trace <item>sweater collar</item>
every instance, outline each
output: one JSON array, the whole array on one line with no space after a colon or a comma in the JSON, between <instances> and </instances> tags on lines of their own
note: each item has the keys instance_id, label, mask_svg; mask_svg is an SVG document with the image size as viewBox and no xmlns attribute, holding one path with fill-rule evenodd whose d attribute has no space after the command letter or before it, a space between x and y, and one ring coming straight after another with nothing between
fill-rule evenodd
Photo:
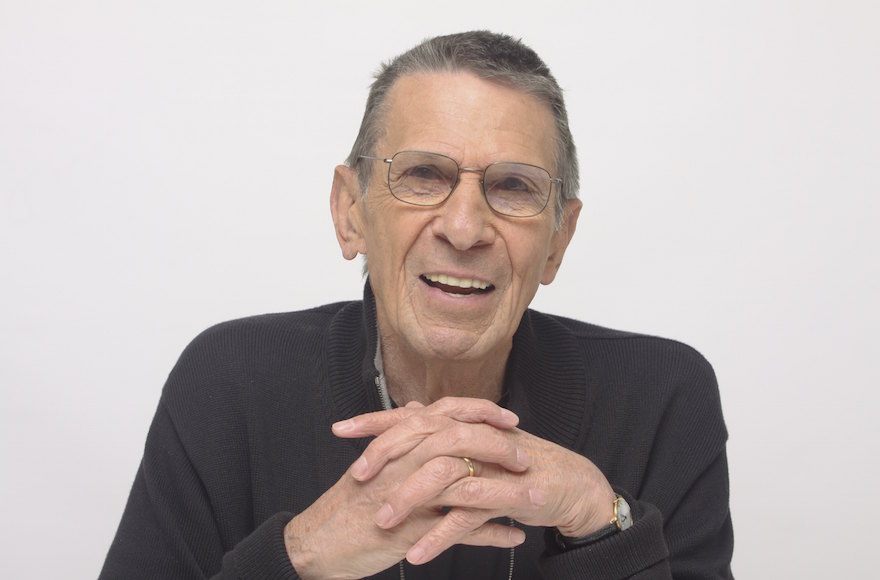
<instances>
[{"instance_id":1,"label":"sweater collar","mask_svg":"<svg viewBox=\"0 0 880 580\"><path fill-rule=\"evenodd\" d=\"M505 374L504 390L509 393L509 406L523 418L522 427L533 434L568 448L574 447L585 437L589 427L591 400L596 385L588 384L583 354L573 334L558 319L527 309L515 334ZM376 310L375 298L368 279L364 288L363 301L347 303L332 319L326 341L326 369L329 388L324 395L330 411L331 421L337 421L364 413L382 409L376 382L378 374L374 364L377 343Z\"/></svg>"}]
</instances>

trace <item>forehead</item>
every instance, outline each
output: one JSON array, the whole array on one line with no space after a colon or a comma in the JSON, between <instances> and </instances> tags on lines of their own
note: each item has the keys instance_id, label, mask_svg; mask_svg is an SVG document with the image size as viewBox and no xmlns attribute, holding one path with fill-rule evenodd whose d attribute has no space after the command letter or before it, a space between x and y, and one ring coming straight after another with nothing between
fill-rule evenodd
<instances>
[{"instance_id":1,"label":"forehead","mask_svg":"<svg viewBox=\"0 0 880 580\"><path fill-rule=\"evenodd\" d=\"M384 132L379 144L383 155L391 155L398 151L410 149L432 151L449 155L465 166L483 166L494 161L517 161L530 163L555 171L555 124L549 106L521 90L481 79L468 72L422 73L405 75L394 84L389 92L384 122Z\"/></svg>"}]
</instances>

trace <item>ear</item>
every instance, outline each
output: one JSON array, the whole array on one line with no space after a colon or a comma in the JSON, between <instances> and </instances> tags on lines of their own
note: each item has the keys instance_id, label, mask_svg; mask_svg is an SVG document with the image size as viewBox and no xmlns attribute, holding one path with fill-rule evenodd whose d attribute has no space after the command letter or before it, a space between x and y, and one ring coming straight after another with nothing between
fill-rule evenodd
<instances>
[{"instance_id":1,"label":"ear","mask_svg":"<svg viewBox=\"0 0 880 580\"><path fill-rule=\"evenodd\" d=\"M551 242L551 251L548 257L541 280L542 284L547 285L553 282L560 266L565 252L574 234L577 222L582 205L581 201L577 199L566 200L563 210L563 217L561 225L554 233Z\"/></svg>"},{"instance_id":2,"label":"ear","mask_svg":"<svg viewBox=\"0 0 880 580\"><path fill-rule=\"evenodd\" d=\"M330 199L330 208L338 242L342 251L343 257L348 260L355 258L358 254L366 254L366 243L363 234L363 218L362 214L364 202L356 173L353 169L343 165L335 167Z\"/></svg>"}]
</instances>

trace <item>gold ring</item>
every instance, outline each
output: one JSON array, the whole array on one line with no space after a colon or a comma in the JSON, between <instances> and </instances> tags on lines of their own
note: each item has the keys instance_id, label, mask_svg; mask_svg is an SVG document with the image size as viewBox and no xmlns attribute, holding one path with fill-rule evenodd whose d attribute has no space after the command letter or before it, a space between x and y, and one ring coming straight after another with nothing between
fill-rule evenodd
<instances>
[{"instance_id":1,"label":"gold ring","mask_svg":"<svg viewBox=\"0 0 880 580\"><path fill-rule=\"evenodd\" d=\"M470 458L466 457L462 457L463 461L466 463L468 470L468 475L469 477L473 477L475 473L475 471L474 464Z\"/></svg>"}]
</instances>

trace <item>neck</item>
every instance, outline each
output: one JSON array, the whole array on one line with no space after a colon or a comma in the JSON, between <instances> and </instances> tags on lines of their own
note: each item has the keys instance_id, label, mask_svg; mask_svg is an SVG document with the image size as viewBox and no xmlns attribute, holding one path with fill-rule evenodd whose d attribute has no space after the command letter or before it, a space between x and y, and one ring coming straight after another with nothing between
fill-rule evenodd
<instances>
[{"instance_id":1,"label":"neck","mask_svg":"<svg viewBox=\"0 0 880 580\"><path fill-rule=\"evenodd\" d=\"M447 396L481 398L496 402L501 399L505 368L511 345L495 356L477 361L454 361L434 359L426 359L412 353L408 353L392 340L383 337L380 344L384 374L389 394L398 405L402 406L411 401L415 401L427 405Z\"/></svg>"}]
</instances>

